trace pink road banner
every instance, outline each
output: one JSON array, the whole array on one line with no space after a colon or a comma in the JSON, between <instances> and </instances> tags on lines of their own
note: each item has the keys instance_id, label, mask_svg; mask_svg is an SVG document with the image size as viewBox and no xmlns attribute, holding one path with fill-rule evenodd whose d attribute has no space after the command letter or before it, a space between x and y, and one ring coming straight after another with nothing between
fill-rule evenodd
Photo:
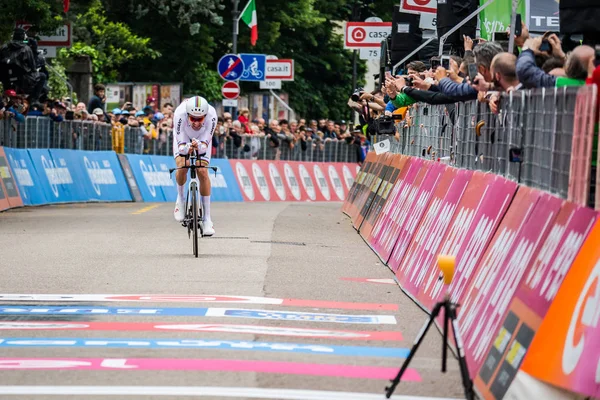
<instances>
[{"instance_id":1,"label":"pink road banner","mask_svg":"<svg viewBox=\"0 0 600 400\"><path fill-rule=\"evenodd\" d=\"M568 202L564 202L541 248L520 283L502 323L496 332L495 338L475 379L475 385L485 398L503 398L517 374L534 336L542 322L568 271L597 218L597 214L594 210Z\"/></svg>"},{"instance_id":2,"label":"pink road banner","mask_svg":"<svg viewBox=\"0 0 600 400\"><path fill-rule=\"evenodd\" d=\"M430 266L435 263L442 238L446 235L455 212L464 197L469 193L474 194L482 192L485 183L484 174L478 172L459 170L454 178L450 187L444 197L440 197L440 193L435 193L427 211L421 222L412 242L396 272L396 276L404 290L416 298L418 288L422 285Z\"/></svg>"},{"instance_id":3,"label":"pink road banner","mask_svg":"<svg viewBox=\"0 0 600 400\"><path fill-rule=\"evenodd\" d=\"M453 281L449 288L455 302L462 298L462 294L466 287L488 244L503 218L517 190L517 184L499 176L485 174L483 187L474 191L468 189L462 199L451 223L450 228L441 243L439 253L456 256L455 274ZM432 308L435 303L440 300L445 289L442 281L438 280L439 272L436 260L431 264L428 270L424 284L419 287L417 297L421 304L428 308Z\"/></svg>"},{"instance_id":4,"label":"pink road banner","mask_svg":"<svg viewBox=\"0 0 600 400\"><path fill-rule=\"evenodd\" d=\"M427 165L427 174L420 185L415 181L415 186L418 184L418 191L416 198L404 203L400 212L403 216L403 223L399 224L393 233L397 237L395 245L388 261L388 266L396 272L407 249L411 242L418 225L426 210L431 200L433 193L440 181L446 169L445 164L435 163Z\"/></svg>"},{"instance_id":5,"label":"pink road banner","mask_svg":"<svg viewBox=\"0 0 600 400\"><path fill-rule=\"evenodd\" d=\"M474 376L479 368L484 354L488 347L483 348L482 343L495 334L495 329L488 330L483 327L492 323L491 318L501 319L496 315L494 304L500 306L500 299L507 302L504 308L505 310L511 298L505 299L502 291L497 291L500 287L508 293L509 289L504 280L508 263L513 261L515 254L514 249L519 248L522 253L524 243L526 252L518 255L518 257L531 257L541 242L541 237L531 241L525 240L524 233L541 225L544 230L549 229L551 223L556 217L557 212L553 214L549 211L545 213L539 212L544 216L540 223L533 223L532 215L542 192L526 187L520 187L515 198L487 249L485 254L471 278L464 295L459 298L462 305L458 311L458 319L465 348L465 352L472 376ZM494 296L493 304L490 299L493 292ZM533 231L539 235L539 229ZM525 268L528 263L522 263ZM534 214L539 218L538 213Z\"/></svg>"},{"instance_id":6,"label":"pink road banner","mask_svg":"<svg viewBox=\"0 0 600 400\"><path fill-rule=\"evenodd\" d=\"M0 371L15 370L79 370L130 371L141 370L184 371L220 371L265 373L352 378L363 379L388 380L394 378L398 370L398 367L379 367L348 365L258 361L253 360L195 359L179 359L125 358L114 359L108 358L0 358ZM407 369L403 379L409 381L421 381L419 373L413 369Z\"/></svg>"},{"instance_id":7,"label":"pink road banner","mask_svg":"<svg viewBox=\"0 0 600 400\"><path fill-rule=\"evenodd\" d=\"M165 332L175 331L180 332L213 332L241 334L318 338L366 341L364 340L402 341L402 332L386 331L356 331L325 329L312 329L277 326L279 327L269 326L229 324L208 324L163 322L159 323L133 323L111 322L79 321L0 321L0 331L43 331L56 330L61 331L65 330L70 331L142 331Z\"/></svg>"},{"instance_id":8,"label":"pink road banner","mask_svg":"<svg viewBox=\"0 0 600 400\"><path fill-rule=\"evenodd\" d=\"M372 238L371 243L374 250L385 263L388 260L395 242L396 236L394 233L399 221L403 222L405 215L400 213L401 208L405 202L412 203L418 191L418 186L422 181L427 171L428 165L424 166L425 160L418 158L411 158L404 168L408 170L404 176L401 175L383 211L381 219L376 222L376 225L372 232Z\"/></svg>"}]
</instances>

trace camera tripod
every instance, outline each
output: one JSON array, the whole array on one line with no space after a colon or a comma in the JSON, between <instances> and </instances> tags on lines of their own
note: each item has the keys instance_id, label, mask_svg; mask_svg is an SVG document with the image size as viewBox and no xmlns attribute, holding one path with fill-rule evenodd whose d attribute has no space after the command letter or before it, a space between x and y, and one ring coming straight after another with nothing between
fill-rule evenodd
<instances>
[{"instance_id":1,"label":"camera tripod","mask_svg":"<svg viewBox=\"0 0 600 400\"><path fill-rule=\"evenodd\" d=\"M461 339L456 319L456 310L460 305L452 302L447 294L444 300L435 304L429 319L422 328L409 354L397 375L394 379L390 381L391 385L385 388L386 392L386 398L390 398L408 366L417 351L427 332L443 308L444 312L443 333L442 363L441 372L446 373L448 341L448 327L451 323L454 337L454 341L458 352L458 358L465 395L467 400L474 400L475 396L473 388L473 383L470 377Z\"/></svg>"}]
</instances>

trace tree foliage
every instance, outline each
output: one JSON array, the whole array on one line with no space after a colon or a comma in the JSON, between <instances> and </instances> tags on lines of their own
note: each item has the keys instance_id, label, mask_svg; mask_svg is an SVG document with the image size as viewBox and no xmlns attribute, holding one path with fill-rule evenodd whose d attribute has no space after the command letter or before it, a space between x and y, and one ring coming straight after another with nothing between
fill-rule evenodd
<instances>
[{"instance_id":1,"label":"tree foliage","mask_svg":"<svg viewBox=\"0 0 600 400\"><path fill-rule=\"evenodd\" d=\"M70 96L69 89L66 83L67 77L65 67L59 60L55 59L50 61L49 64L51 68L48 68L49 75L48 84L50 89L49 94L49 98L62 98L66 96Z\"/></svg>"},{"instance_id":2,"label":"tree foliage","mask_svg":"<svg viewBox=\"0 0 600 400\"><path fill-rule=\"evenodd\" d=\"M63 18L62 1L34 0L21 0L13 1L9 0L7 1L2 1L2 7L0 7L0 43L10 40L16 22L26 22L33 25L35 32L47 33L52 32L63 23Z\"/></svg>"},{"instance_id":3,"label":"tree foliage","mask_svg":"<svg viewBox=\"0 0 600 400\"><path fill-rule=\"evenodd\" d=\"M146 58L152 59L161 55L149 46L150 39L141 37L133 33L128 26L120 22L115 22L108 20L103 9L103 5L100 0L95 0L85 12L77 16L74 20L74 35L76 40L71 48L61 50L61 60L70 59L83 56L89 56L93 64L93 72L95 80L104 82L117 81L120 77L120 67L128 61Z\"/></svg>"},{"instance_id":4,"label":"tree foliage","mask_svg":"<svg viewBox=\"0 0 600 400\"><path fill-rule=\"evenodd\" d=\"M8 11L0 15L0 37L9 35L16 20L27 20L39 26L41 30L51 30L66 19L73 20L75 42L70 49L61 51L59 60L64 63L77 56L90 56L93 62L94 80L106 83L117 81L156 82L183 82L185 93L201 93L210 100L220 100L220 87L223 82L216 72L216 62L222 55L231 52L232 30L231 0L120 0L72 0L70 13L63 15L61 0L21 0L9 2ZM262 53L295 60L295 81L283 83L283 91L289 93L291 105L300 115L311 118L325 116L336 119L347 118L350 113L346 103L352 91L352 51L343 49L343 22L350 20L362 21L369 16L377 16L389 22L398 0L299 0L284 2L277 0L256 0L259 34L257 46L249 46L250 30L240 21L238 53ZM243 82L242 87L243 94L258 90L258 84ZM365 70L365 62L358 60L358 85ZM240 9L244 7L247 0L240 0Z\"/></svg>"}]
</instances>

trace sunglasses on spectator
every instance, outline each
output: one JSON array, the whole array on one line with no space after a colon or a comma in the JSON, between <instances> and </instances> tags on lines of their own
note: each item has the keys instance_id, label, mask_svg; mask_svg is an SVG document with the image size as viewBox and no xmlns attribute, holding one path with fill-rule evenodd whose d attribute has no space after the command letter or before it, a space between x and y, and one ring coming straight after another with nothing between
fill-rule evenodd
<instances>
[{"instance_id":1,"label":"sunglasses on spectator","mask_svg":"<svg viewBox=\"0 0 600 400\"><path fill-rule=\"evenodd\" d=\"M201 122L204 121L205 117L205 116L200 117L196 117L189 115L188 114L189 121L193 123Z\"/></svg>"}]
</instances>

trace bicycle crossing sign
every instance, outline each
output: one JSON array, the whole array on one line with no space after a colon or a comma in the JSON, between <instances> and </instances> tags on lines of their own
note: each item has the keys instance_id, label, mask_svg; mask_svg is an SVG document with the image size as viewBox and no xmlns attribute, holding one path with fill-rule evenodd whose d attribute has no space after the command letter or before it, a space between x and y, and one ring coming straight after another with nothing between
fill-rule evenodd
<instances>
[{"instance_id":1,"label":"bicycle crossing sign","mask_svg":"<svg viewBox=\"0 0 600 400\"><path fill-rule=\"evenodd\" d=\"M240 78L241 81L252 81L259 82L265 80L266 72L266 54L240 54L241 59L244 66L243 72Z\"/></svg>"},{"instance_id":2,"label":"bicycle crossing sign","mask_svg":"<svg viewBox=\"0 0 600 400\"><path fill-rule=\"evenodd\" d=\"M235 81L240 79L245 70L243 60L238 56L234 54L227 54L220 59L218 63L217 69L219 73L222 78L228 81Z\"/></svg>"}]
</instances>

